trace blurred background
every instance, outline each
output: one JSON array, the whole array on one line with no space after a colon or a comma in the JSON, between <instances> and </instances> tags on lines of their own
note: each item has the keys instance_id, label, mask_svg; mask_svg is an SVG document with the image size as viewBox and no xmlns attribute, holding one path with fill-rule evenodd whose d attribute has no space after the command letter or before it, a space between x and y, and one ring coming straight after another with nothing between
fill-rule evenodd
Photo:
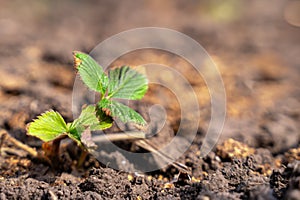
<instances>
[{"instance_id":1,"label":"blurred background","mask_svg":"<svg viewBox=\"0 0 300 200\"><path fill-rule=\"evenodd\" d=\"M153 0L149 1L117 0L97 0L82 1L78 0L54 1L47 0L43 1L10 1L0 0L0 127L9 130L20 140L24 140L25 126L32 118L50 108L60 111L68 121L72 119L71 107L73 82L75 76L75 72L72 66L72 51L77 50L89 52L100 42L115 34L129 29L148 26L170 28L181 32L193 38L203 46L218 66L223 78L227 95L227 118L222 137L233 137L257 147L266 146L276 153L280 152L289 147L299 144L299 131L300 97L299 84L300 62L300 0L253 1L239 0L195 0L179 1L169 0L163 1ZM192 83L198 96L201 112L200 130L206 130L210 117L210 99L203 80L193 78L193 70L184 73ZM159 53L147 52L140 55L134 54L120 59L114 63L138 64L141 59L153 56L158 63L172 58ZM178 119L176 107L169 106L175 114L170 123L175 126ZM172 60L171 64L179 65Z\"/></svg>"}]
</instances>

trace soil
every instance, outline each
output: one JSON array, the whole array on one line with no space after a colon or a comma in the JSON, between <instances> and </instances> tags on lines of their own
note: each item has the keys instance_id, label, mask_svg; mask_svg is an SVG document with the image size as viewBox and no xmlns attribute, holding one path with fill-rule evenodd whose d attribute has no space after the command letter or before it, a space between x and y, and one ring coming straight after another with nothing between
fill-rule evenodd
<instances>
[{"instance_id":1,"label":"soil","mask_svg":"<svg viewBox=\"0 0 300 200\"><path fill-rule=\"evenodd\" d=\"M0 130L1 134L0 149L0 199L204 199L300 199L300 90L299 86L300 64L300 27L295 22L300 20L290 4L298 1L252 1L231 0L225 3L217 1L155 1L69 1L35 1L29 2L0 0ZM209 93L202 77L197 75L189 63L174 55L162 51L146 50L131 52L112 62L111 67L127 64L132 66L152 62L168 65L184 75L197 93L201 114L197 135L189 149L176 161L189 167L192 171L189 175L181 172L172 165L149 173L132 173L111 169L108 163L101 163L92 155L88 155L82 167L77 169L76 164L81 151L73 142L66 140L61 146L58 162L55 166L34 157L3 136L7 134L42 153L42 141L26 135L26 125L42 112L51 109L59 111L67 121L72 121L72 90L76 74L73 68L71 51L76 50L89 52L100 42L112 35L128 29L146 26L154 26L170 28L186 34L196 40L205 48L219 68L225 85L227 100L227 115L222 134L215 148L206 157L201 157L200 148L209 123L211 114ZM147 118L147 105L160 104L167 110L169 129L151 139L158 147L163 146L177 133L180 119L180 107L171 92L155 85L150 85L149 91L141 103L133 102L131 106ZM120 147L137 152L146 151L127 141L117 143ZM163 99L158 98L156 94L163 95Z\"/></svg>"}]
</instances>

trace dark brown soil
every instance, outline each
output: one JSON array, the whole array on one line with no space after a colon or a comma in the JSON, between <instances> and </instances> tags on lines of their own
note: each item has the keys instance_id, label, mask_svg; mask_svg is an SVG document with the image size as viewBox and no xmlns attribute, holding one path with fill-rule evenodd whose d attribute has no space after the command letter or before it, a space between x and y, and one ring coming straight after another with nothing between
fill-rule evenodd
<instances>
[{"instance_id":1,"label":"dark brown soil","mask_svg":"<svg viewBox=\"0 0 300 200\"><path fill-rule=\"evenodd\" d=\"M132 174L108 168L109 163L99 163L92 155L88 156L82 168L75 168L81 150L68 140L61 145L58 166L54 167L33 157L10 141L0 137L0 199L247 199L300 199L300 90L299 86L300 60L300 27L293 24L293 20L300 21L289 5L293 0L275 1L248 1L232 0L225 3L218 1L117 1L39 1L29 2L0 0L0 133L6 132L19 141L42 152L42 142L35 138L26 135L26 124L43 112L50 109L58 110L68 122L72 120L71 103L75 72L72 66L72 50L89 52L100 42L112 35L135 27L154 26L170 28L184 33L196 40L206 49L219 68L224 82L227 98L227 117L221 137L215 149L205 157L200 158L200 148L210 120L210 98L204 80L196 75L187 62L173 55L153 50L138 51L127 54L115 61L111 66L130 65L135 66L149 61L168 65L181 72L190 82L197 94L201 112L198 134L190 148L178 161L192 169L190 178L172 166L145 174ZM168 135L159 135L152 139L157 146L163 146L178 129L180 118L180 108L170 92L152 85L143 102L147 105L160 104L167 108L168 122L171 128ZM144 151L126 141L117 144L123 147L135 151ZM147 109L140 104L131 105L147 116ZM164 102L155 96L157 89L164 95ZM178 181L173 180L179 175Z\"/></svg>"}]
</instances>

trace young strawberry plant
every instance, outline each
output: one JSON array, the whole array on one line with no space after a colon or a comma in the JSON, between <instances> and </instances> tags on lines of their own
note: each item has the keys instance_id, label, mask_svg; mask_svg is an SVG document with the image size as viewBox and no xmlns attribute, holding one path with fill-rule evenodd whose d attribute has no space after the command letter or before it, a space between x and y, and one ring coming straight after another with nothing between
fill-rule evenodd
<instances>
[{"instance_id":1,"label":"young strawberry plant","mask_svg":"<svg viewBox=\"0 0 300 200\"><path fill-rule=\"evenodd\" d=\"M148 80L144 75L127 66L110 70L107 75L92 57L85 53L74 51L74 64L84 84L91 90L100 93L100 99L96 104L88 105L82 109L80 116L72 122L66 123L62 116L58 112L51 110L44 113L39 116L32 122L28 125L28 134L39 138L47 144L52 143L48 157L52 160L57 157L60 141L64 138L68 137L74 140L85 152L94 145L90 138L91 131L102 130L109 128L112 126L114 119L118 118L123 123L131 122L140 125L145 125L146 122L141 115L129 107L114 100L116 99L139 100L144 96L148 88ZM82 162L83 157L80 162Z\"/></svg>"}]
</instances>

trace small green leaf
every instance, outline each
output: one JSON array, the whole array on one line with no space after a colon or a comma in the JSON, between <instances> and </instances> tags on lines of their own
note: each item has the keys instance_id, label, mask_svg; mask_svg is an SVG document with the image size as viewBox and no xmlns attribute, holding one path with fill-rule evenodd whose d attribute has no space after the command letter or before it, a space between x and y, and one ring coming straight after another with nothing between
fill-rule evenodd
<instances>
[{"instance_id":1,"label":"small green leaf","mask_svg":"<svg viewBox=\"0 0 300 200\"><path fill-rule=\"evenodd\" d=\"M105 94L107 88L108 82L108 78L106 74L104 72L102 68L92 57L87 54L81 52L75 51L73 52L74 56L74 62L75 68L79 70L78 71L84 83L92 90L99 92L103 95Z\"/></svg>"},{"instance_id":2,"label":"small green leaf","mask_svg":"<svg viewBox=\"0 0 300 200\"><path fill-rule=\"evenodd\" d=\"M99 123L99 122L96 116L96 111L95 106L91 105L90 105L86 107L82 110L82 111L79 117L72 122L74 123L71 123L70 129L75 128L80 125L85 126L91 126L91 125Z\"/></svg>"},{"instance_id":3,"label":"small green leaf","mask_svg":"<svg viewBox=\"0 0 300 200\"><path fill-rule=\"evenodd\" d=\"M115 117L120 119L123 123L132 122L138 124L145 125L146 123L146 122L141 115L136 112L132 109L125 105L115 101L113 101L106 99L102 99L98 104L100 108L105 110L109 112L112 117Z\"/></svg>"},{"instance_id":4,"label":"small green leaf","mask_svg":"<svg viewBox=\"0 0 300 200\"><path fill-rule=\"evenodd\" d=\"M73 123L68 124L68 132L74 137L72 138L80 141L81 135L83 132L84 131L88 128L92 131L98 130L102 130L108 128L112 126L112 120L110 124L108 123L101 123L97 117L96 112L96 107L92 105L90 105L85 108L82 111L79 117L73 121Z\"/></svg>"},{"instance_id":5,"label":"small green leaf","mask_svg":"<svg viewBox=\"0 0 300 200\"><path fill-rule=\"evenodd\" d=\"M68 131L67 133L70 138L77 142L78 146L79 145L81 144L81 140L80 140L82 132L84 132L86 128L87 127L81 126L83 125L79 125L75 127L74 127L72 123L68 123L67 125L68 127Z\"/></svg>"},{"instance_id":6,"label":"small green leaf","mask_svg":"<svg viewBox=\"0 0 300 200\"><path fill-rule=\"evenodd\" d=\"M109 73L108 95L108 98L119 98L124 99L137 100L142 98L146 92L148 88L148 81L146 77L135 70L131 69L127 66L123 66L123 67L111 70Z\"/></svg>"},{"instance_id":7,"label":"small green leaf","mask_svg":"<svg viewBox=\"0 0 300 200\"><path fill-rule=\"evenodd\" d=\"M37 137L42 140L46 142L50 141L54 139L67 132L67 126L64 120L61 115L57 112L53 111L48 111L43 114L39 116L38 117L37 119L30 123L28 130L28 134Z\"/></svg>"}]
</instances>

